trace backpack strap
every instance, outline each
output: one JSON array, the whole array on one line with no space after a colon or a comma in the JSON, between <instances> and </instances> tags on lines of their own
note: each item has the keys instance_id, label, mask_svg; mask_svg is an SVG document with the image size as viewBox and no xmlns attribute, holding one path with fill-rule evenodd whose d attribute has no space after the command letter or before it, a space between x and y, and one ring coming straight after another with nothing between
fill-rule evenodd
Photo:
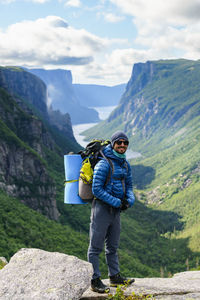
<instances>
[{"instance_id":1,"label":"backpack strap","mask_svg":"<svg viewBox=\"0 0 200 300\"><path fill-rule=\"evenodd\" d=\"M109 182L111 178L111 175L114 174L114 166L111 159L105 156L102 150L99 151L103 158L108 162L109 166L110 166L108 175L106 179L105 185L107 185Z\"/></svg>"},{"instance_id":2,"label":"backpack strap","mask_svg":"<svg viewBox=\"0 0 200 300\"><path fill-rule=\"evenodd\" d=\"M122 184L124 196L122 200L122 204L125 200L126 193L125 182L125 176L122 180ZM128 164L126 160L125 159L125 164L124 162L127 172L128 175Z\"/></svg>"},{"instance_id":3,"label":"backpack strap","mask_svg":"<svg viewBox=\"0 0 200 300\"><path fill-rule=\"evenodd\" d=\"M110 167L109 170L109 172L107 176L106 181L104 185L105 186L108 184L111 178L111 174L115 173L114 172L114 166L111 159L105 156L102 150L103 149L101 149L98 154L100 154L108 163ZM95 196L92 202L92 207L94 207L95 206L95 202L97 199Z\"/></svg>"},{"instance_id":4,"label":"backpack strap","mask_svg":"<svg viewBox=\"0 0 200 300\"><path fill-rule=\"evenodd\" d=\"M105 185L107 185L109 182L111 178L111 175L114 174L114 166L111 159L109 158L107 158L107 160L111 168L109 168L109 173L107 177Z\"/></svg>"},{"instance_id":5,"label":"backpack strap","mask_svg":"<svg viewBox=\"0 0 200 300\"><path fill-rule=\"evenodd\" d=\"M126 160L125 159L125 163L124 163L127 171L127 175L129 170L128 168L128 164Z\"/></svg>"},{"instance_id":6,"label":"backpack strap","mask_svg":"<svg viewBox=\"0 0 200 300\"><path fill-rule=\"evenodd\" d=\"M67 183L71 183L79 181L79 179L74 179L76 180L64 180L64 187Z\"/></svg>"}]
</instances>

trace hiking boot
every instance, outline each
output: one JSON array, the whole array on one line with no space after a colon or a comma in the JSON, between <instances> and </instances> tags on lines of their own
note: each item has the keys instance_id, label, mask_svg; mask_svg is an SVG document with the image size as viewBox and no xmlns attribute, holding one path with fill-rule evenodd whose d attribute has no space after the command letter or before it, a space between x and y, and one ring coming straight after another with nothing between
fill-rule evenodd
<instances>
[{"instance_id":1,"label":"hiking boot","mask_svg":"<svg viewBox=\"0 0 200 300\"><path fill-rule=\"evenodd\" d=\"M135 279L131 279L124 277L121 276L120 273L117 274L113 276L110 276L110 286L115 287L118 285L122 285L127 284L129 285L135 281Z\"/></svg>"},{"instance_id":2,"label":"hiking boot","mask_svg":"<svg viewBox=\"0 0 200 300\"><path fill-rule=\"evenodd\" d=\"M97 279L92 279L91 282L91 288L94 292L101 293L109 292L110 290L110 288L108 286L104 285L100 278L95 278Z\"/></svg>"}]
</instances>

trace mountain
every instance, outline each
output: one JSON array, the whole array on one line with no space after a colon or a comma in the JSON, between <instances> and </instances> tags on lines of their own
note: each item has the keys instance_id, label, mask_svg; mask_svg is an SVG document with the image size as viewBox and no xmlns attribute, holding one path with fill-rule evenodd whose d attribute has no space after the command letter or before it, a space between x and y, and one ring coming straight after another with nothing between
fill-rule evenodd
<instances>
[{"instance_id":1,"label":"mountain","mask_svg":"<svg viewBox=\"0 0 200 300\"><path fill-rule=\"evenodd\" d=\"M13 96L22 98L30 104L31 108L37 109L37 113L39 113L43 118L48 119L48 115L46 102L47 94L46 87L43 81L38 79L38 78L20 68L14 67L0 67L0 86L6 89Z\"/></svg>"},{"instance_id":2,"label":"mountain","mask_svg":"<svg viewBox=\"0 0 200 300\"><path fill-rule=\"evenodd\" d=\"M0 167L1 171L0 182L0 187L10 195L17 197L24 203L30 207L43 213L52 219L58 219L59 215L56 202L56 187L53 179L50 175L47 165L53 158L55 162L59 157L62 158L63 154L76 149L80 149L73 136L72 129L67 122L59 129L50 119L48 115L45 99L46 93L46 88L43 82L35 76L19 68L6 68L0 67L0 111L1 115L0 122Z\"/></svg>"},{"instance_id":3,"label":"mountain","mask_svg":"<svg viewBox=\"0 0 200 300\"><path fill-rule=\"evenodd\" d=\"M117 106L125 89L126 84L122 84L110 87L110 86L97 85L85 84L73 84L74 91L78 98L80 103L85 106L89 107L110 106Z\"/></svg>"},{"instance_id":4,"label":"mountain","mask_svg":"<svg viewBox=\"0 0 200 300\"><path fill-rule=\"evenodd\" d=\"M52 112L52 116L47 115L46 99L45 101L46 89L44 83L36 76L27 72L20 68L10 67L0 67L0 241L0 256L4 256L8 259L20 248L29 247L40 248L52 251L61 251L69 254L73 254L86 259L86 254L87 241L86 236L78 232L68 225L62 225L59 221L62 215L63 191L64 168L63 159L63 155L71 151L77 152L81 149L74 139L70 119L68 115L63 116L58 112ZM56 121L52 122L53 117L61 119L57 127ZM59 204L58 201L60 190L62 191Z\"/></svg>"},{"instance_id":5,"label":"mountain","mask_svg":"<svg viewBox=\"0 0 200 300\"><path fill-rule=\"evenodd\" d=\"M200 171L199 165L200 149L200 87L199 83L200 71L200 61L195 61L181 59L177 60L171 60L149 61L145 63L134 64L131 77L127 85L126 90L118 106L107 119L84 133L88 139L94 137L109 138L113 132L118 129L124 130L129 135L131 150L140 152L142 156L131 161L137 198L148 207L164 212L174 212L181 223L177 226L172 219L173 230L167 222L164 235L171 242L175 240L179 241L185 239L186 243L196 256L200 258L200 185L199 181Z\"/></svg>"},{"instance_id":6,"label":"mountain","mask_svg":"<svg viewBox=\"0 0 200 300\"><path fill-rule=\"evenodd\" d=\"M73 124L98 122L99 120L98 113L93 109L86 107L83 102L80 104L78 99L75 93L72 83L72 76L71 71L63 70L59 69L55 70L33 69L28 69L28 71L37 76L44 81L47 87L47 91L48 95L47 100L47 105L53 109L51 110L58 110L62 113L69 113Z\"/></svg>"},{"instance_id":7,"label":"mountain","mask_svg":"<svg viewBox=\"0 0 200 300\"><path fill-rule=\"evenodd\" d=\"M131 77L127 85L124 93L117 108L110 114L109 118L92 129L88 131L92 136L103 128L107 128L104 131L107 138L112 132L112 130L118 128L126 131L129 136L131 143L136 151L141 151L146 155L152 153L152 146L156 145L153 151L159 151L165 148L167 144L172 145L176 137L184 137L189 129L186 125L190 122L196 122L193 120L198 120L200 107L199 101L200 89L198 82L200 71L200 61L176 60L163 60L144 63L139 63L134 65Z\"/></svg>"},{"instance_id":8,"label":"mountain","mask_svg":"<svg viewBox=\"0 0 200 300\"><path fill-rule=\"evenodd\" d=\"M152 143L160 146L156 150L164 149L166 146L164 142L169 143L165 140L177 134L180 136L185 136L189 122L199 118L200 106L199 98L200 94L200 88L198 82L198 78L200 74L200 61L176 60L169 61L148 62L145 64L136 64L134 66L131 78L127 85L125 92L119 106L110 117L108 122L112 122L118 117L122 118L123 125L126 132L128 132L137 149L145 146L145 152L152 149Z\"/></svg>"},{"instance_id":9,"label":"mountain","mask_svg":"<svg viewBox=\"0 0 200 300\"><path fill-rule=\"evenodd\" d=\"M30 247L76 255L80 258L87 260L87 252L91 205L64 205L64 188L63 184L64 174L63 155L71 151L76 153L81 149L71 134L70 122L66 125L70 128L65 127L65 117L57 111L50 115L46 115L47 107L37 108L37 98L43 103L47 102L40 96L45 94L45 84L36 76L19 68L0 68L0 186L0 256L5 256L8 260L19 248ZM121 215L122 228L120 241L119 256L122 273L130 277L157 276L171 276L171 274L191 268L197 267L199 252L193 249L188 241L191 235L191 230L198 230L194 215L198 217L198 177L199 167L196 166L187 181L183 172L181 176L172 177L171 181L168 180L172 170L171 165L175 166L174 171L181 170L182 166L192 166L186 162L188 143L186 148L181 145L179 151L179 157L185 159L185 163L175 164L174 152L162 153L164 158L168 157L170 164L165 164L161 154L157 153L157 156L149 153L144 160L131 162L133 170L137 199L134 207ZM183 182L180 189L185 195L183 200L189 214L183 214L178 192L177 183ZM193 137L189 140L195 147L195 159L199 159L197 137L193 129ZM100 258L103 279L107 276L107 269L103 253ZM167 193L163 201L159 206L160 192ZM170 199L170 195L176 197L174 202L165 208ZM195 201L186 201L191 194L192 190ZM185 238L179 238L179 233L186 234ZM188 225L188 232L184 231L186 221ZM33 90L34 98L31 94L29 86ZM113 130L120 127L117 122ZM169 210L173 203L175 210ZM109 121L108 125L113 126L113 121ZM156 173L161 169L160 178ZM193 210L196 204L196 215ZM9 76L5 76L4 72L8 72ZM150 202L155 198L155 204ZM158 182L162 182L158 189ZM157 199L152 195L158 195ZM198 247L194 243L192 247ZM14 93L17 88L18 94Z\"/></svg>"}]
</instances>

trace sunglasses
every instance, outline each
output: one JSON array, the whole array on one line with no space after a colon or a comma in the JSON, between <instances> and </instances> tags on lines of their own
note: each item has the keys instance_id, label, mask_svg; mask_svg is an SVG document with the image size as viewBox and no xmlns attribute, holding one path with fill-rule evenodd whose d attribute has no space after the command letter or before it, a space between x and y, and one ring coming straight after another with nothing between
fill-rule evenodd
<instances>
[{"instance_id":1,"label":"sunglasses","mask_svg":"<svg viewBox=\"0 0 200 300\"><path fill-rule=\"evenodd\" d=\"M129 141L119 141L121 140L117 141L116 142L117 145L122 145L122 143L127 146L129 145Z\"/></svg>"}]
</instances>

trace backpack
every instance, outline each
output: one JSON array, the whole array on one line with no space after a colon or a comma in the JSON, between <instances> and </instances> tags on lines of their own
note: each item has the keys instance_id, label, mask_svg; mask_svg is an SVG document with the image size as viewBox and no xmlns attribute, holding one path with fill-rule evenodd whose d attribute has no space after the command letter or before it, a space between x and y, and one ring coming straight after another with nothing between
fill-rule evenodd
<instances>
[{"instance_id":1,"label":"backpack","mask_svg":"<svg viewBox=\"0 0 200 300\"><path fill-rule=\"evenodd\" d=\"M80 170L79 182L78 193L80 198L85 202L92 202L94 198L94 196L92 192L92 188L93 174L94 168L98 161L103 157L108 162L110 166L109 171L109 173L106 180L105 185L108 184L109 181L111 177L111 171L113 174L113 164L111 160L104 155L102 150L108 145L110 144L110 140L103 140L93 139L86 147L85 149L79 152L83 160L81 169Z\"/></svg>"}]
</instances>

